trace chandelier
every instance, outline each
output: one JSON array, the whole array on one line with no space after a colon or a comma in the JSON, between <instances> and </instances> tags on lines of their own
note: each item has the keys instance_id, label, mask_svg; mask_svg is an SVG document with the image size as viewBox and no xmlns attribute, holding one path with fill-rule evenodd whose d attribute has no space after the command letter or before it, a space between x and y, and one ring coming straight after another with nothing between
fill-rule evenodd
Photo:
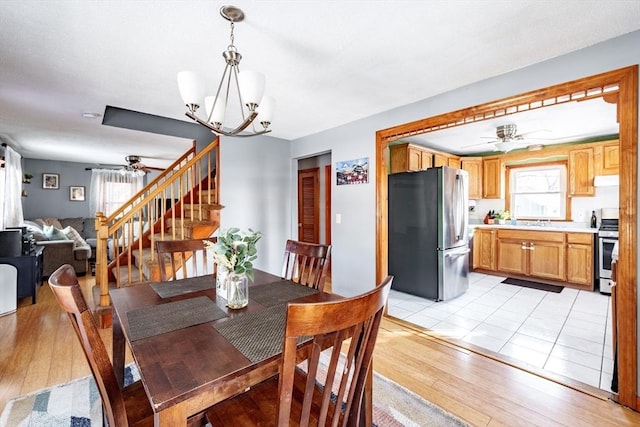
<instances>
[{"instance_id":1,"label":"chandelier","mask_svg":"<svg viewBox=\"0 0 640 427\"><path fill-rule=\"evenodd\" d=\"M215 96L204 96L204 81L195 73L191 71L182 71L177 74L178 84L181 96L188 109L186 116L209 129L216 134L225 136L244 137L259 135L270 132L269 127L276 100L269 96L263 96L265 84L265 78L263 74L253 71L240 71L239 64L242 57L234 45L234 23L244 20L244 14L242 10L234 6L221 6L220 15L230 23L230 44L222 54L225 59L226 65ZM226 113L231 94L234 90L237 94L242 122L231 130L224 130ZM195 114L200 106L203 98L206 112L206 120L202 119ZM254 124L255 120L259 125Z\"/></svg>"}]
</instances>

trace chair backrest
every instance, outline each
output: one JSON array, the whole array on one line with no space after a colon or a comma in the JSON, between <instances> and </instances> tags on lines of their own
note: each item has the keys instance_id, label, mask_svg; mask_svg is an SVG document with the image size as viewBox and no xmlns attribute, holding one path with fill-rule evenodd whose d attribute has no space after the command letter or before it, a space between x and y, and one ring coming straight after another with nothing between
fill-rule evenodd
<instances>
[{"instance_id":1,"label":"chair backrest","mask_svg":"<svg viewBox=\"0 0 640 427\"><path fill-rule=\"evenodd\" d=\"M60 307L67 313L79 340L96 382L103 404L104 414L110 426L128 426L126 409L122 393L117 381L107 350L100 336L98 328L93 315L89 310L77 279L75 271L71 265L65 264L52 273L48 279L49 285Z\"/></svg>"},{"instance_id":2,"label":"chair backrest","mask_svg":"<svg viewBox=\"0 0 640 427\"><path fill-rule=\"evenodd\" d=\"M296 356L299 337L313 337L313 342L307 362L307 373L305 387L295 395L304 395L303 399L300 420L291 420L295 424L305 425L311 420L312 425L328 425L331 419L334 425L338 425L337 420L342 419L341 425L359 425L364 388L378 331L393 277L388 275L381 284L374 289L361 295L337 301L317 303L288 303L285 328L282 363L280 368L279 387L278 426L288 426L290 421L295 381L297 361ZM326 379L322 375L318 375L321 356L325 359L328 355ZM321 396L313 396L316 381L325 385ZM346 356L340 354L344 344L348 346ZM346 403L343 412L340 402ZM331 404L332 400L338 404Z\"/></svg>"},{"instance_id":3,"label":"chair backrest","mask_svg":"<svg viewBox=\"0 0 640 427\"><path fill-rule=\"evenodd\" d=\"M156 241L156 247L161 277L162 281L174 280L182 278L201 276L210 274L213 275L216 271L216 267L212 257L205 248L203 240L207 240L213 243L217 241L216 237L202 239L175 240L165 241Z\"/></svg>"},{"instance_id":4,"label":"chair backrest","mask_svg":"<svg viewBox=\"0 0 640 427\"><path fill-rule=\"evenodd\" d=\"M324 288L329 262L331 246L297 241L291 240L287 240L285 248L283 267L281 277L322 291Z\"/></svg>"}]
</instances>

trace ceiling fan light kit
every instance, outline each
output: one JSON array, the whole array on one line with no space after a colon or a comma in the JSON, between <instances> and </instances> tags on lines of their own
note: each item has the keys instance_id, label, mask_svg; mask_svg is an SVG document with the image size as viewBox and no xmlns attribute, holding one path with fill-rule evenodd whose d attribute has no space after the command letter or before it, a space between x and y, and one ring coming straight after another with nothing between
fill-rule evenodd
<instances>
[{"instance_id":1,"label":"ceiling fan light kit","mask_svg":"<svg viewBox=\"0 0 640 427\"><path fill-rule=\"evenodd\" d=\"M239 66L242 56L237 50L234 44L234 23L243 21L244 15L242 10L234 6L222 6L220 10L221 17L230 22L230 44L223 53L226 65L217 89L216 96L204 96L205 88L204 81L195 73L191 71L182 71L178 73L177 79L181 96L188 109L186 115L199 124L206 127L216 134L237 137L245 137L259 135L270 132L270 126L275 106L275 99L268 95L264 95L265 83L265 78L263 74L253 71L246 70L241 72ZM224 130L227 107L230 95L235 89L237 94L242 119L241 123L231 130ZM203 99L206 112L206 120L202 119L195 114L200 107ZM255 129L254 121L258 122L262 128Z\"/></svg>"}]
</instances>

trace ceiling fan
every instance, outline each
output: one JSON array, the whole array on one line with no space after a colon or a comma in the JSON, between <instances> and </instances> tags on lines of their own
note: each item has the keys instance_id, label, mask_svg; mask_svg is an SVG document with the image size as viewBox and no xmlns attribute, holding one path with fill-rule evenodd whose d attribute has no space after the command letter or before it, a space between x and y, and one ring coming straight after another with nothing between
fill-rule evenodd
<instances>
[{"instance_id":1,"label":"ceiling fan","mask_svg":"<svg viewBox=\"0 0 640 427\"><path fill-rule=\"evenodd\" d=\"M125 158L126 163L121 170L126 173L127 172L131 172L135 175L141 176L152 170L163 171L163 168L150 167L142 163L142 157L137 155L127 155Z\"/></svg>"},{"instance_id":2,"label":"ceiling fan","mask_svg":"<svg viewBox=\"0 0 640 427\"><path fill-rule=\"evenodd\" d=\"M500 125L496 127L496 138L492 137L481 137L484 138L492 138L492 140L481 144L475 144L464 148L483 145L489 143L489 144L493 143L495 152L496 151L508 152L517 148L524 148L527 144L527 140L525 140L525 135L529 135L533 133L540 132L546 130L540 130L519 134L517 132L517 124L506 124L504 125Z\"/></svg>"}]
</instances>

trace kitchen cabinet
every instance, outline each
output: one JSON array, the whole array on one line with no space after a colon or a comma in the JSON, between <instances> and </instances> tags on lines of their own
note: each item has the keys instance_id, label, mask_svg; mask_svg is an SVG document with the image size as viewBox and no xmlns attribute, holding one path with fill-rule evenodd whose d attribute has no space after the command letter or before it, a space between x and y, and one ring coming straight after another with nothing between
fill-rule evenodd
<instances>
[{"instance_id":1,"label":"kitchen cabinet","mask_svg":"<svg viewBox=\"0 0 640 427\"><path fill-rule=\"evenodd\" d=\"M448 159L446 156L439 154L433 154L433 167L446 166L448 166Z\"/></svg>"},{"instance_id":2,"label":"kitchen cabinet","mask_svg":"<svg viewBox=\"0 0 640 427\"><path fill-rule=\"evenodd\" d=\"M594 147L575 149L569 151L568 158L569 192L569 196L595 196L595 188L593 185L593 179L595 171L594 164Z\"/></svg>"},{"instance_id":3,"label":"kitchen cabinet","mask_svg":"<svg viewBox=\"0 0 640 427\"><path fill-rule=\"evenodd\" d=\"M467 171L469 176L469 199L483 199L483 191L482 158L478 157L461 158L461 169Z\"/></svg>"},{"instance_id":4,"label":"kitchen cabinet","mask_svg":"<svg viewBox=\"0 0 640 427\"><path fill-rule=\"evenodd\" d=\"M432 167L433 163L433 153L416 145L406 143L404 144L395 145L390 147L390 173L396 173L412 171L420 171Z\"/></svg>"},{"instance_id":5,"label":"kitchen cabinet","mask_svg":"<svg viewBox=\"0 0 640 427\"><path fill-rule=\"evenodd\" d=\"M594 276L593 272L594 264L594 238L593 234L587 233L567 233L567 242L566 259L567 265L566 269L567 277L567 282L577 285L579 288L592 291L594 287Z\"/></svg>"},{"instance_id":6,"label":"kitchen cabinet","mask_svg":"<svg viewBox=\"0 0 640 427\"><path fill-rule=\"evenodd\" d=\"M447 161L448 162L448 166L451 167L459 169L461 169L461 159L457 158L450 157Z\"/></svg>"},{"instance_id":7,"label":"kitchen cabinet","mask_svg":"<svg viewBox=\"0 0 640 427\"><path fill-rule=\"evenodd\" d=\"M483 159L482 164L482 169L483 171L482 176L483 198L492 199L497 199L501 198L501 181L502 171L500 158L492 158L490 159Z\"/></svg>"},{"instance_id":8,"label":"kitchen cabinet","mask_svg":"<svg viewBox=\"0 0 640 427\"><path fill-rule=\"evenodd\" d=\"M520 230L497 229L497 270L503 273L520 275L549 280L565 281L565 232L551 232Z\"/></svg>"},{"instance_id":9,"label":"kitchen cabinet","mask_svg":"<svg viewBox=\"0 0 640 427\"><path fill-rule=\"evenodd\" d=\"M496 230L488 229L475 229L473 239L473 262L472 269L480 269L490 271L496 271L496 258L495 254Z\"/></svg>"},{"instance_id":10,"label":"kitchen cabinet","mask_svg":"<svg viewBox=\"0 0 640 427\"><path fill-rule=\"evenodd\" d=\"M595 175L615 175L619 174L619 161L620 157L619 148L619 140L614 140L616 141L607 142L594 147L594 154L596 166L596 170Z\"/></svg>"}]
</instances>

